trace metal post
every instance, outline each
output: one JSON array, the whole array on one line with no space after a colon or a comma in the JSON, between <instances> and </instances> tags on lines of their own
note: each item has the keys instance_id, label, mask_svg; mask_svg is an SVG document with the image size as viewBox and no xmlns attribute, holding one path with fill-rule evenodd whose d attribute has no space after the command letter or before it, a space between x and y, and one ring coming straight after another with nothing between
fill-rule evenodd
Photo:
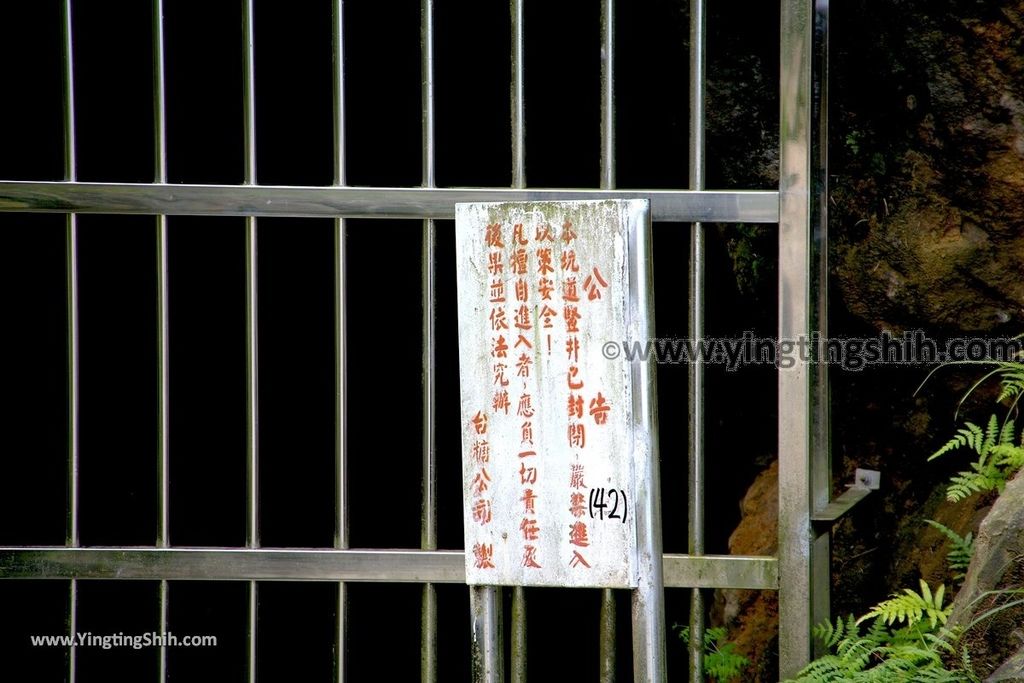
<instances>
[{"instance_id":1,"label":"metal post","mask_svg":"<svg viewBox=\"0 0 1024 683\"><path fill-rule=\"evenodd\" d=\"M516 189L526 188L525 147L524 79L524 37L523 0L512 0L510 7L512 18L511 132L512 170L512 187ZM527 607L525 591L522 586L517 586L512 589L511 626L511 683L527 683Z\"/></svg>"},{"instance_id":2,"label":"metal post","mask_svg":"<svg viewBox=\"0 0 1024 683\"><path fill-rule=\"evenodd\" d=\"M157 452L158 496L159 513L157 531L157 547L169 548L169 347L168 324L168 249L167 216L161 213L157 218L157 259L158 401L158 448ZM164 53L163 0L153 0L154 133L154 182L167 183ZM161 580L159 588L159 633L168 632L168 614L169 586L167 580ZM159 669L158 680L162 683L167 680L167 646L162 643L159 650Z\"/></svg>"},{"instance_id":3,"label":"metal post","mask_svg":"<svg viewBox=\"0 0 1024 683\"><path fill-rule=\"evenodd\" d=\"M698 358L688 365L689 398L688 499L688 554L698 556L704 554L704 492L705 480L704 425L704 361ZM689 190L703 190L705 185L705 140L706 18L704 0L692 0L690 4L690 78ZM705 282L705 231L702 223L694 223L692 227L689 278L690 301L689 312L689 335L698 345L704 336ZM704 678L703 670L705 615L704 595L701 589L693 588L691 592L689 658L690 680L694 683L702 682Z\"/></svg>"},{"instance_id":4,"label":"metal post","mask_svg":"<svg viewBox=\"0 0 1024 683\"><path fill-rule=\"evenodd\" d=\"M828 68L829 0L815 0L813 48L814 56L812 78L814 99L812 104L811 145L812 185L809 197L812 229L810 275L809 328L823 339L828 339ZM812 348L812 357L818 362L812 367L810 394L812 403L810 444L811 462L812 510L820 510L830 503L832 482L831 467L829 368L820 354L821 348ZM830 531L826 530L814 539L811 600L812 624L830 620ZM820 643L814 642L815 651L820 650Z\"/></svg>"},{"instance_id":5,"label":"metal post","mask_svg":"<svg viewBox=\"0 0 1024 683\"><path fill-rule=\"evenodd\" d=\"M436 325L436 226L433 220L425 219L422 224L422 257L421 278L422 290L423 388L423 429L422 458L423 478L421 530L421 549L437 550L437 535L435 401L436 387L435 367ZM435 152L433 50L433 0L421 0L421 84L422 136L422 186L428 188L435 187ZM423 587L421 621L421 681L431 683L437 679L437 599L435 585L426 582Z\"/></svg>"},{"instance_id":6,"label":"metal post","mask_svg":"<svg viewBox=\"0 0 1024 683\"><path fill-rule=\"evenodd\" d=\"M812 137L812 0L783 0L781 17L780 92L780 200L779 246L779 338L794 341L809 335L813 321L810 289L812 228L810 209ZM804 358L798 358L791 368L779 370L778 389L779 519L779 604L780 626L779 655L781 679L792 677L810 658L813 596L811 510L811 429L813 414L810 368Z\"/></svg>"},{"instance_id":7,"label":"metal post","mask_svg":"<svg viewBox=\"0 0 1024 683\"><path fill-rule=\"evenodd\" d=\"M471 679L477 683L504 683L502 616L501 595L497 588L482 586L472 586L470 592L471 626Z\"/></svg>"},{"instance_id":8,"label":"metal post","mask_svg":"<svg viewBox=\"0 0 1024 683\"><path fill-rule=\"evenodd\" d=\"M346 321L345 218L334 218L335 334L335 524L334 547L341 550L349 548L349 541L347 482L347 390ZM344 13L343 0L333 0L333 74L334 186L346 185L345 142L344 53ZM343 683L346 674L345 661L347 610L347 585L339 581L336 620L336 637L335 678L338 683Z\"/></svg>"},{"instance_id":9,"label":"metal post","mask_svg":"<svg viewBox=\"0 0 1024 683\"><path fill-rule=\"evenodd\" d=\"M80 389L79 382L78 260L77 216L68 212L66 219L66 258L68 349L68 504L66 546L73 548L80 546L79 525ZM71 0L63 2L63 36L64 172L66 181L75 182L77 177L72 9ZM69 586L68 631L73 639L77 632L77 581L71 578ZM77 680L76 648L68 647L68 680L73 683Z\"/></svg>"},{"instance_id":10,"label":"metal post","mask_svg":"<svg viewBox=\"0 0 1024 683\"><path fill-rule=\"evenodd\" d=\"M247 505L246 548L259 548L258 394L258 318L257 233L256 218L247 215L245 227L246 249L245 262L246 284L246 342L247 356L246 375L247 397ZM243 0L243 105L244 127L244 181L246 185L256 185L254 66L254 33L252 0ZM257 582L249 581L248 645L248 679L251 683L256 680L257 614L258 610Z\"/></svg>"},{"instance_id":11,"label":"metal post","mask_svg":"<svg viewBox=\"0 0 1024 683\"><path fill-rule=\"evenodd\" d=\"M614 65L615 33L615 0L602 0L601 7L601 117L600 188L606 190L615 189L615 120L614 97L615 75ZM612 683L616 677L616 604L614 590L604 589L601 593L601 601L599 621L599 680L603 683Z\"/></svg>"},{"instance_id":12,"label":"metal post","mask_svg":"<svg viewBox=\"0 0 1024 683\"><path fill-rule=\"evenodd\" d=\"M638 470L635 513L637 526L638 566L638 586L632 593L633 649L634 681L666 681L663 557L658 446L656 377L650 362L632 364L634 394L633 409L636 420L634 428L634 463ZM631 317L637 339L648 339L654 334L653 321L653 277L650 268L652 258L649 216L645 216L646 225L633 229L629 250L630 255Z\"/></svg>"}]
</instances>

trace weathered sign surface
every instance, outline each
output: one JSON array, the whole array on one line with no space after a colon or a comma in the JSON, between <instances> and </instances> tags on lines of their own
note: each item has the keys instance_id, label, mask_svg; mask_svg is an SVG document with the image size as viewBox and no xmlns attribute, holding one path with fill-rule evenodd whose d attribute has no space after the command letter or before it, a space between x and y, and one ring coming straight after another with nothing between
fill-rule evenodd
<instances>
[{"instance_id":1,"label":"weathered sign surface","mask_svg":"<svg viewBox=\"0 0 1024 683\"><path fill-rule=\"evenodd\" d=\"M634 379L629 362L606 358L607 346L629 338L632 315L629 258L631 235L647 226L648 204L644 199L532 203L458 204L456 213L464 513L467 582L471 584L633 587L637 585L636 475L647 470L636 458L648 456L648 449L635 449Z\"/></svg>"}]
</instances>

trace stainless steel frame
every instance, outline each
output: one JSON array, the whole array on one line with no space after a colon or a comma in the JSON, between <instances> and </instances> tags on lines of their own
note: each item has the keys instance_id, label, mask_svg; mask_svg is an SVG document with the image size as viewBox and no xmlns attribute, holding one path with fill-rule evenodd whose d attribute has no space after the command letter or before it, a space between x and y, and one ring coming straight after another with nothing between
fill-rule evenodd
<instances>
[{"instance_id":1,"label":"stainless steel frame","mask_svg":"<svg viewBox=\"0 0 1024 683\"><path fill-rule=\"evenodd\" d=\"M248 679L256 680L258 581L338 581L336 678L345 681L346 581L422 582L422 681L437 680L437 597L433 584L465 582L462 551L437 550L435 413L436 219L453 219L456 202L649 198L653 221L692 223L690 286L690 335L703 337L705 223L779 223L779 337L824 332L827 315L827 61L828 0L782 0L780 180L779 190L707 191L704 178L705 1L691 1L689 190L615 190L615 2L601 1L601 63L600 190L526 188L523 0L511 0L511 188L437 188L434 175L434 0L421 0L422 187L351 187L346 182L344 30L344 0L333 0L334 182L328 187L261 186L256 175L253 40L253 1L243 0L243 75L244 185L169 185L165 121L163 0L153 0L155 182L147 184L85 183L77 181L72 0L63 1L65 179L61 182L0 181L0 211L66 213L67 251L69 406L67 542L64 547L0 547L0 578L69 578L69 629L76 631L77 581L102 578L160 580L160 626L167 624L168 580L231 580L249 582ZM153 548L80 548L79 536L78 250L76 213L154 214L157 228L158 372L158 525ZM168 348L174 337L168 326L167 219L171 215L229 215L246 217L247 462L246 547L203 550L173 546L168 522L168 480L173 456L168 436ZM704 555L704 373L700 364L690 367L690 398L688 555L662 555L659 505L637 512L648 547L657 549L645 568L651 589L634 593L633 615L635 680L665 680L663 586L691 588L691 680L702 680L703 589L722 587L780 591L780 675L791 676L811 656L810 624L828 614L828 525L860 497L830 500L828 380L825 366L800 364L779 374L780 521L778 558ZM335 547L321 550L263 549L259 542L259 482L257 218L265 216L328 217L335 220ZM423 361L423 510L420 550L366 550L349 548L347 504L345 246L346 218L413 218L422 231ZM504 620L499 589L472 589L473 667L477 681L504 681ZM512 595L510 675L513 681L526 681L526 598L521 588ZM606 682L615 678L615 598L610 590L601 593L600 678ZM68 679L77 679L74 649L68 659ZM639 284L646 281L644 251L637 264ZM166 681L166 652L161 651L159 678ZM656 468L650 486L659 491Z\"/></svg>"},{"instance_id":2,"label":"stainless steel frame","mask_svg":"<svg viewBox=\"0 0 1024 683\"><path fill-rule=\"evenodd\" d=\"M59 547L0 547L0 574L4 579L21 578L94 579L255 580L447 583L465 583L464 558L462 550L378 550L203 548L67 548ZM778 586L777 560L773 557L715 556L692 557L688 555L664 554L662 563L665 587L719 587L775 590Z\"/></svg>"},{"instance_id":3,"label":"stainless steel frame","mask_svg":"<svg viewBox=\"0 0 1024 683\"><path fill-rule=\"evenodd\" d=\"M688 452L688 554L695 556L703 555L705 550L704 531L704 490L705 486L704 463L704 368L701 359L688 365L689 446ZM706 16L704 0L690 0L690 80L689 185L691 191L702 191L705 186L705 93L706 69ZM704 338L705 280L705 233L703 223L692 224L689 271L689 336L696 341ZM704 628L705 612L704 595L698 587L691 591L690 612L689 667L691 683L701 683L704 679Z\"/></svg>"},{"instance_id":4,"label":"stainless steel frame","mask_svg":"<svg viewBox=\"0 0 1024 683\"><path fill-rule=\"evenodd\" d=\"M194 215L322 217L424 219L454 219L454 204L461 202L549 201L650 198L653 221L686 222L697 219L708 222L776 223L778 219L778 192L762 190L737 191L613 190L472 188L299 187L228 185L130 184L63 182L0 181L0 211L36 212Z\"/></svg>"}]
</instances>

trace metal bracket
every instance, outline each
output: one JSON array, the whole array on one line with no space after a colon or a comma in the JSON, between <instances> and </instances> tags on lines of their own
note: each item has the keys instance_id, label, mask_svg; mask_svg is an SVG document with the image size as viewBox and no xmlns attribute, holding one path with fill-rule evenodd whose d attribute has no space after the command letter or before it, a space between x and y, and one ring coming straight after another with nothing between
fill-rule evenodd
<instances>
[{"instance_id":1,"label":"metal bracket","mask_svg":"<svg viewBox=\"0 0 1024 683\"><path fill-rule=\"evenodd\" d=\"M873 490L877 490L880 485L880 471L857 468L855 475L855 482L846 491L823 507L813 512L811 516L812 522L833 524L837 521L858 503L868 496Z\"/></svg>"}]
</instances>

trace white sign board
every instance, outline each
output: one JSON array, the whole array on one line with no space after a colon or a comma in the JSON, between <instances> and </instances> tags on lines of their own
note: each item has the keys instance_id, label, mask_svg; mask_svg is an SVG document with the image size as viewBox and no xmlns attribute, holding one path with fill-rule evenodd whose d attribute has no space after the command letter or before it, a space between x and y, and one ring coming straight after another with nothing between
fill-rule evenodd
<instances>
[{"instance_id":1,"label":"white sign board","mask_svg":"<svg viewBox=\"0 0 1024 683\"><path fill-rule=\"evenodd\" d=\"M634 377L631 366L606 349L631 337L630 270L631 236L647 227L649 211L646 199L532 203L458 204L456 211L464 513L467 583L489 585L637 587L636 474L648 471L637 459L649 457L649 449L635 448Z\"/></svg>"}]
</instances>

